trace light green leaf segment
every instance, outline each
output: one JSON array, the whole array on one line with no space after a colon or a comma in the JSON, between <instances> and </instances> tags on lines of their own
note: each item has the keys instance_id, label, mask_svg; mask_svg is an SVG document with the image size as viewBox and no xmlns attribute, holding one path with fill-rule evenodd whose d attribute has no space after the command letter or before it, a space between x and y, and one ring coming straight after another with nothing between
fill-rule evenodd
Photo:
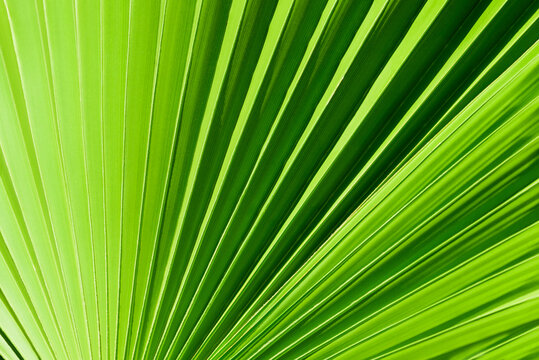
<instances>
[{"instance_id":1,"label":"light green leaf segment","mask_svg":"<svg viewBox=\"0 0 539 360\"><path fill-rule=\"evenodd\" d=\"M539 359L539 0L0 0L0 359L10 359Z\"/></svg>"}]
</instances>

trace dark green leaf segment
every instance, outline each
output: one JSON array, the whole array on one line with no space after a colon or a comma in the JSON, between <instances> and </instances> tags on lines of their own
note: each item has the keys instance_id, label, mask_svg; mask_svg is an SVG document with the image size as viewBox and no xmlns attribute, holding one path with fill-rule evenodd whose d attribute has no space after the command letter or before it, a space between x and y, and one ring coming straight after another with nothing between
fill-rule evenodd
<instances>
[{"instance_id":1,"label":"dark green leaf segment","mask_svg":"<svg viewBox=\"0 0 539 360\"><path fill-rule=\"evenodd\" d=\"M0 0L0 359L114 360L397 359L539 359L539 1L533 0Z\"/></svg>"}]
</instances>

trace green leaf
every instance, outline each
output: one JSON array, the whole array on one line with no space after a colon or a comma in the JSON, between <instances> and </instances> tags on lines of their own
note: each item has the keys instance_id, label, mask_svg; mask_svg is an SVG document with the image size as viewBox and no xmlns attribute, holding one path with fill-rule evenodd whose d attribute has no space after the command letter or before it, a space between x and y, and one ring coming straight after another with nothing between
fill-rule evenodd
<instances>
[{"instance_id":1,"label":"green leaf","mask_svg":"<svg viewBox=\"0 0 539 360\"><path fill-rule=\"evenodd\" d=\"M539 46L539 2L531 0L278 0L158 0L2 0L0 8L0 355L4 359L399 359L491 358L530 359L539 356Z\"/></svg>"}]
</instances>

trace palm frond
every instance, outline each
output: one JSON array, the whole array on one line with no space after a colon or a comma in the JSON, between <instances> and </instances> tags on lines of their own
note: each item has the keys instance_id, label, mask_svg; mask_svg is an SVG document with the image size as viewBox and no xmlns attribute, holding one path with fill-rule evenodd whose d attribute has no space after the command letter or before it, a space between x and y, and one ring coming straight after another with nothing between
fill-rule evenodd
<instances>
[{"instance_id":1,"label":"palm frond","mask_svg":"<svg viewBox=\"0 0 539 360\"><path fill-rule=\"evenodd\" d=\"M539 5L538 1L466 0L183 0L2 0L0 8L0 357L7 359L478 359L531 359L539 356Z\"/></svg>"}]
</instances>

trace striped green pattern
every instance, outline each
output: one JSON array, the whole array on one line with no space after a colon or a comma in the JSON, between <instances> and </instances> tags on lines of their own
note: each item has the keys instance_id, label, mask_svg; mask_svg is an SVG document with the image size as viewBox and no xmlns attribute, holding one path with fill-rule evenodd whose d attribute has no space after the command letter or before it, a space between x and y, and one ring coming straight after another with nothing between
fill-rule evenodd
<instances>
[{"instance_id":1,"label":"striped green pattern","mask_svg":"<svg viewBox=\"0 0 539 360\"><path fill-rule=\"evenodd\" d=\"M156 359L539 359L539 0L0 0L0 358L5 359Z\"/></svg>"}]
</instances>

